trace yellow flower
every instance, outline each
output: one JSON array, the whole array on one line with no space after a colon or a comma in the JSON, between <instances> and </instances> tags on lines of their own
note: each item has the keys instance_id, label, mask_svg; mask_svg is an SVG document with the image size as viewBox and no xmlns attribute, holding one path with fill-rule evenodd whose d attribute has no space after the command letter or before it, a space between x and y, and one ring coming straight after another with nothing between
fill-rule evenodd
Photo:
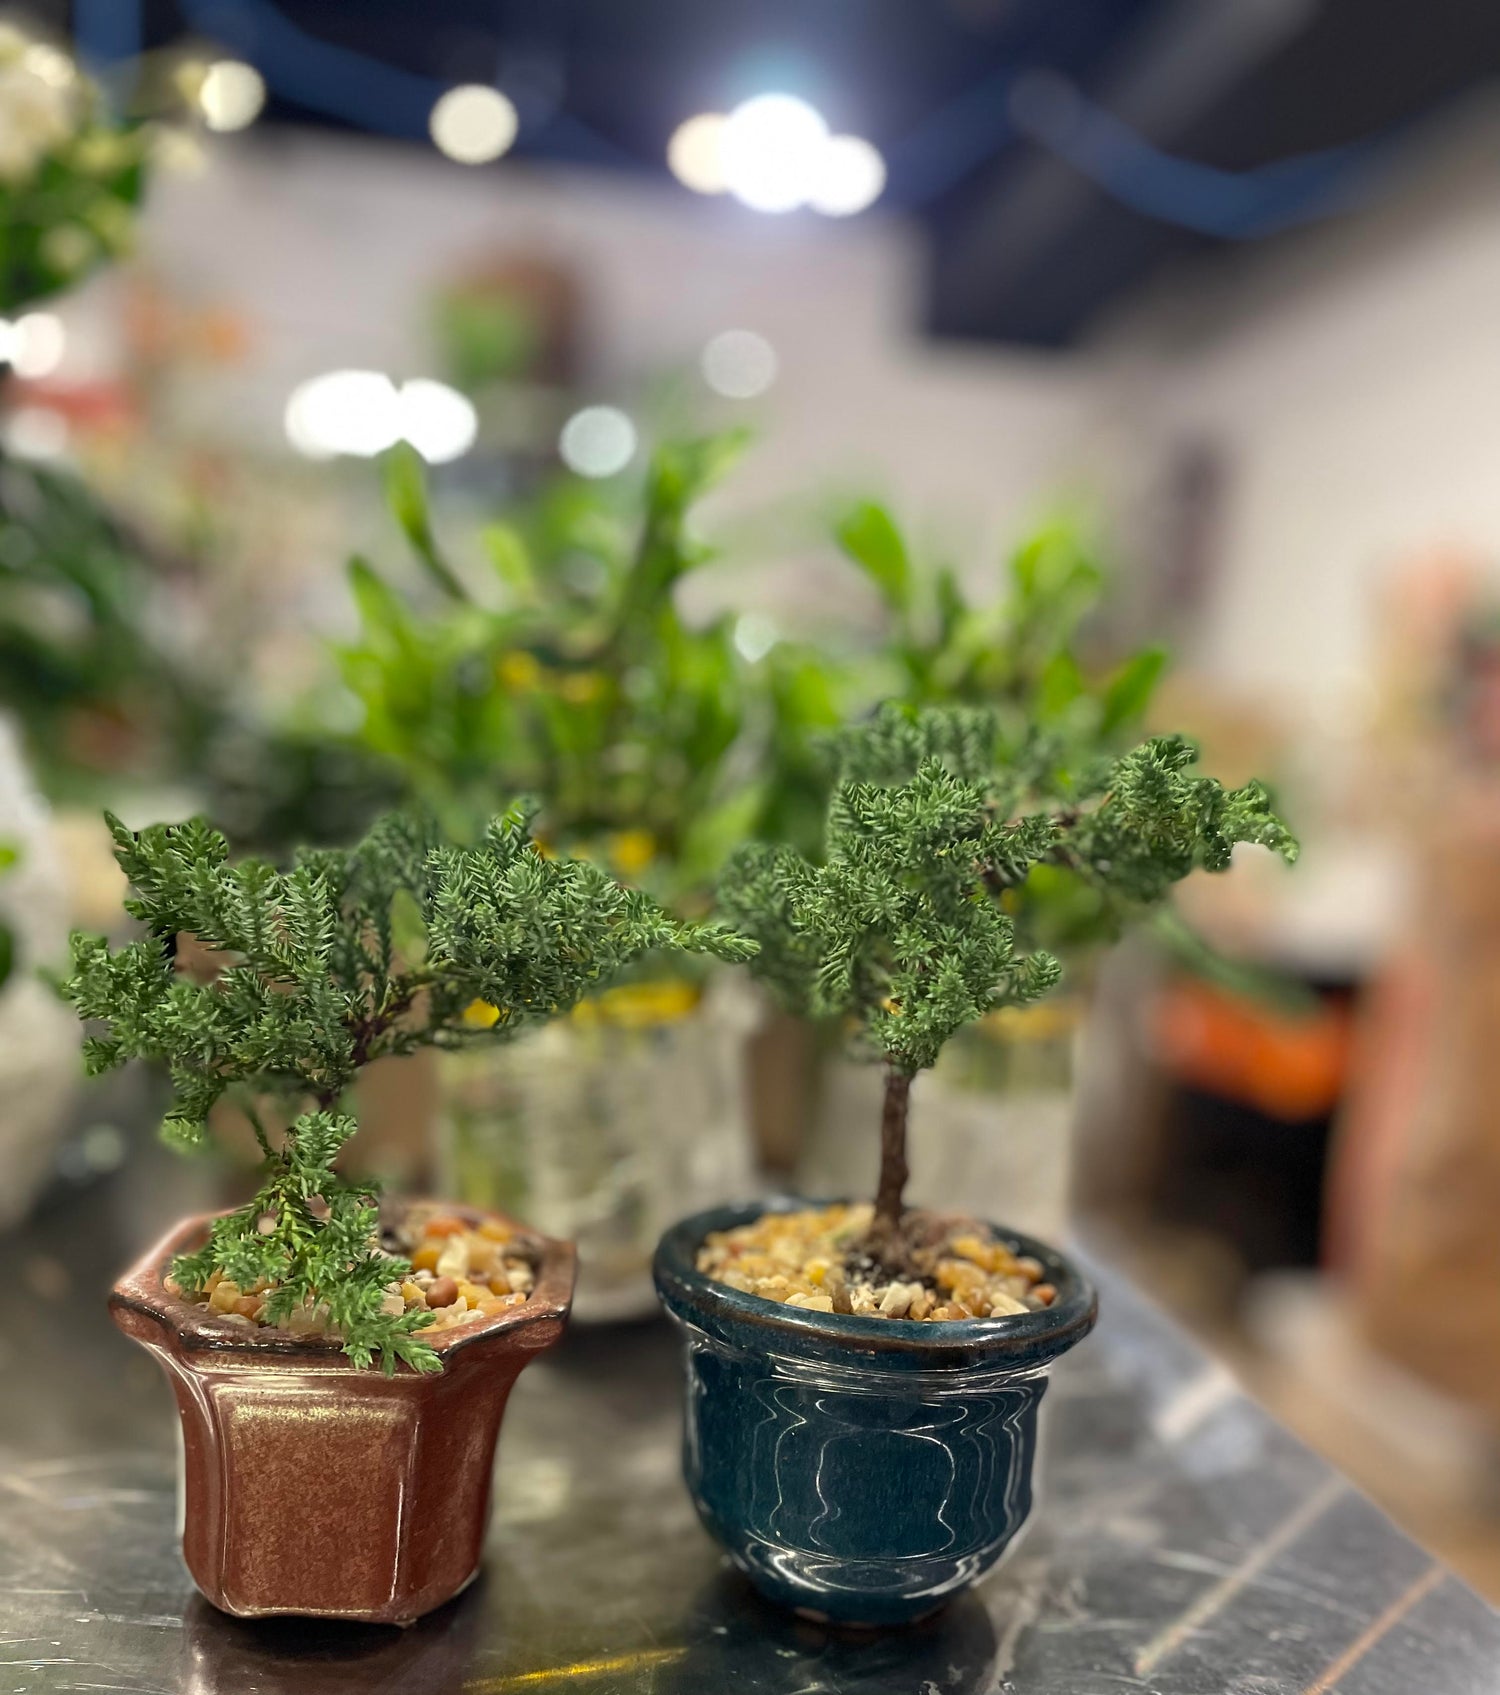
<instances>
[{"instance_id":1,"label":"yellow flower","mask_svg":"<svg viewBox=\"0 0 1500 1695\"><path fill-rule=\"evenodd\" d=\"M573 1010L572 1017L582 1024L609 1024L625 1028L640 1029L674 1023L691 1015L700 1003L702 990L695 984L677 978L658 981L620 985L580 1002Z\"/></svg>"},{"instance_id":2,"label":"yellow flower","mask_svg":"<svg viewBox=\"0 0 1500 1695\"><path fill-rule=\"evenodd\" d=\"M518 650L504 653L496 662L496 673L503 687L513 692L523 692L536 688L542 674L542 668L534 656L527 652Z\"/></svg>"},{"instance_id":3,"label":"yellow flower","mask_svg":"<svg viewBox=\"0 0 1500 1695\"><path fill-rule=\"evenodd\" d=\"M630 829L614 833L609 840L609 854L611 862L620 875L629 878L639 875L651 864L655 856L656 844L653 834L646 829Z\"/></svg>"},{"instance_id":4,"label":"yellow flower","mask_svg":"<svg viewBox=\"0 0 1500 1695\"><path fill-rule=\"evenodd\" d=\"M486 1029L493 1027L501 1017L500 1009L489 1002L476 998L464 1010L462 1015L464 1023L471 1028Z\"/></svg>"},{"instance_id":5,"label":"yellow flower","mask_svg":"<svg viewBox=\"0 0 1500 1695\"><path fill-rule=\"evenodd\" d=\"M570 704L580 706L587 705L598 699L603 692L604 680L600 673L592 671L582 671L564 674L559 684L559 691L563 699Z\"/></svg>"}]
</instances>

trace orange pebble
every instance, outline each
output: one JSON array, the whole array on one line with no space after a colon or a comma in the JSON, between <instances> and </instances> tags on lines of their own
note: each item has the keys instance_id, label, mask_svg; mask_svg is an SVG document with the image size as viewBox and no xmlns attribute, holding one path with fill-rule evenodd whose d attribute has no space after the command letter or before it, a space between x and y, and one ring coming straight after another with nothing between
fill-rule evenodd
<instances>
[{"instance_id":1,"label":"orange pebble","mask_svg":"<svg viewBox=\"0 0 1500 1695\"><path fill-rule=\"evenodd\" d=\"M458 1285L458 1292L468 1303L472 1307L477 1307L491 1297L492 1291L487 1287L481 1287L468 1280L459 1280Z\"/></svg>"},{"instance_id":2,"label":"orange pebble","mask_svg":"<svg viewBox=\"0 0 1500 1695\"><path fill-rule=\"evenodd\" d=\"M262 1303L258 1296L245 1295L235 1300L231 1310L236 1313L253 1320L258 1316Z\"/></svg>"},{"instance_id":3,"label":"orange pebble","mask_svg":"<svg viewBox=\"0 0 1500 1695\"><path fill-rule=\"evenodd\" d=\"M451 1217L441 1217L427 1221L422 1229L426 1238L447 1237L461 1234L471 1228L463 1219Z\"/></svg>"},{"instance_id":4,"label":"orange pebble","mask_svg":"<svg viewBox=\"0 0 1500 1695\"><path fill-rule=\"evenodd\" d=\"M478 1230L479 1235L493 1242L503 1243L511 1240L512 1232L509 1227L495 1220L487 1220L479 1225Z\"/></svg>"},{"instance_id":5,"label":"orange pebble","mask_svg":"<svg viewBox=\"0 0 1500 1695\"><path fill-rule=\"evenodd\" d=\"M410 1263L414 1271L425 1270L435 1272L443 1249L437 1244L424 1243L411 1256Z\"/></svg>"}]
</instances>

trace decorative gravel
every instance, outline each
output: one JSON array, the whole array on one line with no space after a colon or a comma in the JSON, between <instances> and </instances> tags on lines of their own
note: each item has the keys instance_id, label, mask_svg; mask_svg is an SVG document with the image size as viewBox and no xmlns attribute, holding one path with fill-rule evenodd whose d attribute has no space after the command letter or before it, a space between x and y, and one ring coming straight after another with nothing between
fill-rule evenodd
<instances>
[{"instance_id":1,"label":"decorative gravel","mask_svg":"<svg viewBox=\"0 0 1500 1695\"><path fill-rule=\"evenodd\" d=\"M435 1320L424 1334L484 1318L524 1303L535 1286L535 1265L526 1244L507 1227L491 1220L476 1226L463 1219L424 1208L411 1208L382 1238L382 1247L396 1259L408 1260L411 1270L405 1277L393 1277L385 1292L386 1311L396 1314L420 1308L434 1312ZM264 1282L245 1289L216 1272L210 1277L199 1307L248 1326L265 1325L265 1301L274 1286ZM279 1328L296 1336L333 1334L323 1308L296 1308ZM167 1287L175 1294L183 1293L168 1278Z\"/></svg>"},{"instance_id":2,"label":"decorative gravel","mask_svg":"<svg viewBox=\"0 0 1500 1695\"><path fill-rule=\"evenodd\" d=\"M1010 1315L1046 1308L1057 1296L1038 1260L1016 1254L977 1221L913 1212L903 1222L903 1276L890 1270L866 1250L873 1214L871 1205L843 1205L764 1215L751 1223L708 1235L697 1256L697 1268L725 1286L809 1310L882 1318L937 1322Z\"/></svg>"}]
</instances>

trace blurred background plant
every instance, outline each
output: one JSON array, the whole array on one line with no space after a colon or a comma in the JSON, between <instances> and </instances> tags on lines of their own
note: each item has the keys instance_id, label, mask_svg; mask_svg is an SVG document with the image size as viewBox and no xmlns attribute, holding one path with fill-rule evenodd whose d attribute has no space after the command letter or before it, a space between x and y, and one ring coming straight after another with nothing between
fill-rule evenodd
<instances>
[{"instance_id":1,"label":"blurred background plant","mask_svg":"<svg viewBox=\"0 0 1500 1695\"><path fill-rule=\"evenodd\" d=\"M686 909L703 907L725 854L746 837L797 824L800 792L815 765L812 737L833 722L835 706L827 668L809 647L747 658L736 641L736 620L725 611L691 624L678 607L682 581L716 556L691 525L691 512L745 445L739 433L662 443L641 480L622 486L562 476L480 532L489 581L476 588L438 543L421 462L412 450L394 449L385 466L389 506L425 573L424 594L403 595L360 558L350 565L350 584L361 622L358 639L337 649L341 673L362 711L354 742L390 765L414 797L432 806L456 832L470 832L501 798L531 792L543 801L538 830L561 850L595 855L623 877Z\"/></svg>"}]
</instances>

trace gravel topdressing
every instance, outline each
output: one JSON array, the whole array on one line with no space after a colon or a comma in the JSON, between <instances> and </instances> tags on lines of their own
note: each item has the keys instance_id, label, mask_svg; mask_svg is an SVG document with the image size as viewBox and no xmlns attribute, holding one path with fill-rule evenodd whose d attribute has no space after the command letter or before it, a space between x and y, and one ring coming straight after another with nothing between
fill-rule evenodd
<instances>
[{"instance_id":1,"label":"gravel topdressing","mask_svg":"<svg viewBox=\"0 0 1500 1695\"><path fill-rule=\"evenodd\" d=\"M746 1225L708 1235L697 1255L697 1269L728 1287L808 1310L882 1318L939 1322L1016 1314L1048 1307L1057 1296L1039 1261L1013 1252L978 1221L913 1212L903 1222L904 1276L891 1271L866 1250L874 1213L871 1205L843 1205L767 1214Z\"/></svg>"},{"instance_id":2,"label":"gravel topdressing","mask_svg":"<svg viewBox=\"0 0 1500 1695\"><path fill-rule=\"evenodd\" d=\"M524 1303L535 1285L535 1266L529 1249L507 1226L491 1220L476 1226L463 1219L425 1208L412 1208L381 1237L383 1251L410 1262L410 1274L393 1278L386 1288L385 1309L393 1314L419 1309L433 1311L435 1322L420 1333L428 1334L486 1317ZM245 1289L215 1272L195 1303L206 1312L250 1327L266 1325L265 1301L274 1286L265 1282ZM278 1330L297 1336L336 1335L322 1306L296 1308ZM182 1298L193 1298L168 1278L165 1287Z\"/></svg>"}]
</instances>

